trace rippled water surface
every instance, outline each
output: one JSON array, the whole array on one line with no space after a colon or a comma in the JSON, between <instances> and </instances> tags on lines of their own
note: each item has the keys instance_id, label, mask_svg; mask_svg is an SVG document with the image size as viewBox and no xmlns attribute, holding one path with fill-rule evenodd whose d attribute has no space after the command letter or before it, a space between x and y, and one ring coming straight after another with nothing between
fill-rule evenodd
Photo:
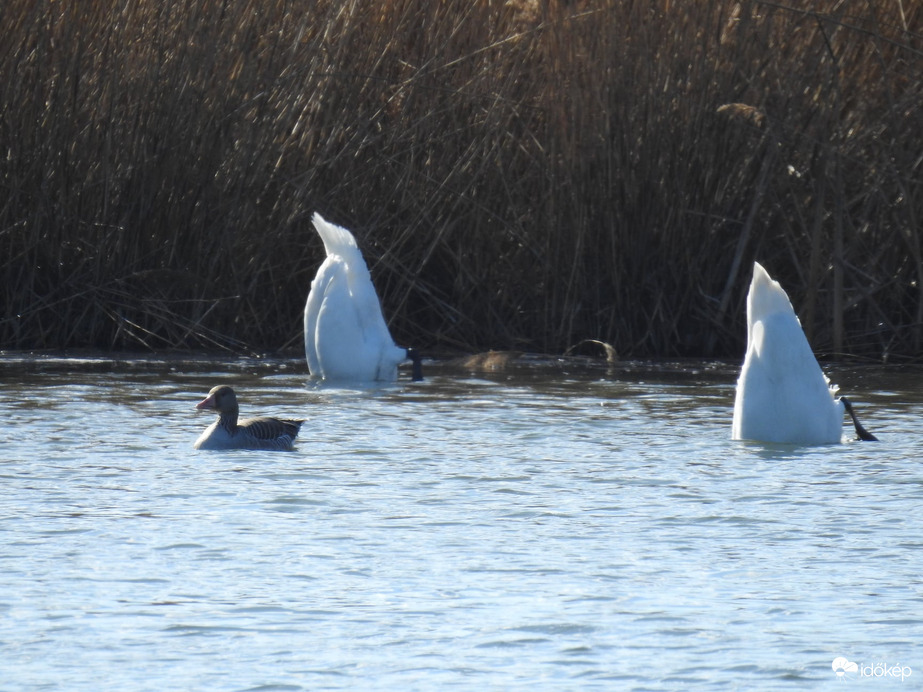
<instances>
[{"instance_id":1,"label":"rippled water surface","mask_svg":"<svg viewBox=\"0 0 923 692\"><path fill-rule=\"evenodd\" d=\"M831 372L880 441L816 448L774 447L730 441L735 368L707 364L594 366L545 362L485 375L436 367L423 383L364 389L324 388L308 382L300 361L0 359L0 690L631 689L777 689L918 688L923 680L923 474L919 426L923 371L867 369ZM235 386L243 413L307 418L296 452L195 452L191 444L212 418L192 408L218 382ZM838 656L857 665L832 669Z\"/></svg>"}]
</instances>

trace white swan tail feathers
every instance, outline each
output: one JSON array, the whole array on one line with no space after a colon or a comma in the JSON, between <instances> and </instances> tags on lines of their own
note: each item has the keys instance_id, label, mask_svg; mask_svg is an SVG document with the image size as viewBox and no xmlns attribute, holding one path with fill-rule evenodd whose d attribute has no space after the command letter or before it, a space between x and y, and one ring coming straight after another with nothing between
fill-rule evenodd
<instances>
[{"instance_id":1,"label":"white swan tail feathers","mask_svg":"<svg viewBox=\"0 0 923 692\"><path fill-rule=\"evenodd\" d=\"M778 282L772 279L768 273L760 264L755 262L753 271L753 275L747 299L748 325L757 323L774 314L783 314L788 318L794 318L794 322L801 328L800 321L797 317L787 294Z\"/></svg>"},{"instance_id":2,"label":"white swan tail feathers","mask_svg":"<svg viewBox=\"0 0 923 692\"><path fill-rule=\"evenodd\" d=\"M311 376L328 380L351 381L395 381L398 365L409 359L414 363L414 379L422 379L418 357L415 351L397 346L391 336L383 315L380 302L364 259L351 232L328 222L315 212L312 221L323 242L327 255L312 282L304 313L305 356Z\"/></svg>"},{"instance_id":3,"label":"white swan tail feathers","mask_svg":"<svg viewBox=\"0 0 923 692\"><path fill-rule=\"evenodd\" d=\"M758 263L754 263L754 270L747 300L748 343L745 359L737 385L732 430L732 439L795 444L834 444L842 441L843 414L849 403L836 398L837 386L831 386L816 360L786 293Z\"/></svg>"},{"instance_id":4,"label":"white swan tail feathers","mask_svg":"<svg viewBox=\"0 0 923 692\"><path fill-rule=\"evenodd\" d=\"M323 242L327 257L338 257L347 263L351 271L356 272L364 271L367 273L367 266L359 250L354 236L349 230L326 221L320 214L315 212L312 217L312 222Z\"/></svg>"}]
</instances>

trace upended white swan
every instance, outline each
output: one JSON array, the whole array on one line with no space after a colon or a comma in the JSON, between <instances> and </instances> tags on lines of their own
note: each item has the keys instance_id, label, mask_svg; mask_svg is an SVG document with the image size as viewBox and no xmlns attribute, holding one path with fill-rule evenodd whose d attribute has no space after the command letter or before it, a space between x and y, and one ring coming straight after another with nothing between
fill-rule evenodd
<instances>
[{"instance_id":1,"label":"upended white swan","mask_svg":"<svg viewBox=\"0 0 923 692\"><path fill-rule=\"evenodd\" d=\"M845 398L836 398L837 386L831 386L816 360L788 297L778 282L774 281L760 264L755 263L747 301L748 343L745 359L737 385L732 428L732 439L811 445L832 444L842 442L843 411L850 413L859 439L876 440L858 422L850 404Z\"/></svg>"},{"instance_id":2,"label":"upended white swan","mask_svg":"<svg viewBox=\"0 0 923 692\"><path fill-rule=\"evenodd\" d=\"M396 380L398 364L410 359L413 363L413 380L422 379L419 356L414 350L400 347L394 343L384 319L380 303L365 262L353 236L347 229L331 224L315 212L312 221L324 244L327 255L312 282L304 313L305 354L311 376L327 380L363 382Z\"/></svg>"}]
</instances>

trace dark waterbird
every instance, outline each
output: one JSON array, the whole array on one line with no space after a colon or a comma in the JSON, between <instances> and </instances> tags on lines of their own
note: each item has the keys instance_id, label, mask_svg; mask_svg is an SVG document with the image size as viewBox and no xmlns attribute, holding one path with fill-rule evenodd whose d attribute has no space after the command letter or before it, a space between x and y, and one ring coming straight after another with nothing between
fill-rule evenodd
<instances>
[{"instance_id":1,"label":"dark waterbird","mask_svg":"<svg viewBox=\"0 0 923 692\"><path fill-rule=\"evenodd\" d=\"M252 418L238 421L239 409L236 394L230 386L220 385L211 389L207 397L195 406L199 410L212 409L218 412L219 418L207 428L194 444L194 448L206 450L254 449L265 450L292 450L303 421L264 417Z\"/></svg>"}]
</instances>

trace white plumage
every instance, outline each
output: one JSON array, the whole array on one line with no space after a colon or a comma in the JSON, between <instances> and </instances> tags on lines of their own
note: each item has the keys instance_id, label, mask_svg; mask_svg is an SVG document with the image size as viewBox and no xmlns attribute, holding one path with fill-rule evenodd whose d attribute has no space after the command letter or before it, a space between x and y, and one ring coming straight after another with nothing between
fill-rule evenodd
<instances>
[{"instance_id":1,"label":"white plumage","mask_svg":"<svg viewBox=\"0 0 923 692\"><path fill-rule=\"evenodd\" d=\"M328 380L363 381L395 381L398 365L409 358L416 358L414 353L395 344L383 317L381 306L366 264L352 234L346 229L327 222L315 212L312 221L324 244L327 255L312 282L304 313L305 354L310 373L316 377Z\"/></svg>"},{"instance_id":2,"label":"white plumage","mask_svg":"<svg viewBox=\"0 0 923 692\"><path fill-rule=\"evenodd\" d=\"M841 443L844 403L835 396L837 390L823 373L811 349L788 297L778 282L774 281L760 264L754 262L754 270L747 301L748 343L745 359L737 385L732 430L733 439L811 445Z\"/></svg>"}]
</instances>

